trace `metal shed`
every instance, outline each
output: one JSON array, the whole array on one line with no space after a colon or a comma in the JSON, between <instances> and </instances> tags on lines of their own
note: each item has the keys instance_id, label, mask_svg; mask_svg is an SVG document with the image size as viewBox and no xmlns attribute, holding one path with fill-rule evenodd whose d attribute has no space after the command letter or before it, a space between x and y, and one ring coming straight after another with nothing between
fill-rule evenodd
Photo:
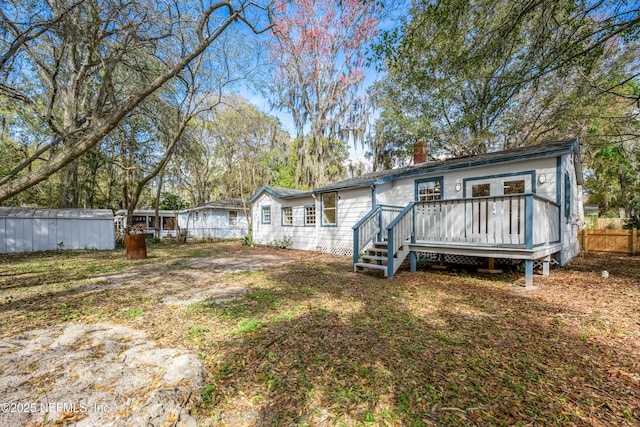
<instances>
[{"instance_id":1,"label":"metal shed","mask_svg":"<svg viewBox=\"0 0 640 427\"><path fill-rule=\"evenodd\" d=\"M24 252L63 249L89 249L110 250L115 248L114 219L112 211L107 209L50 209L11 207L0 207L0 253Z\"/></svg>"}]
</instances>

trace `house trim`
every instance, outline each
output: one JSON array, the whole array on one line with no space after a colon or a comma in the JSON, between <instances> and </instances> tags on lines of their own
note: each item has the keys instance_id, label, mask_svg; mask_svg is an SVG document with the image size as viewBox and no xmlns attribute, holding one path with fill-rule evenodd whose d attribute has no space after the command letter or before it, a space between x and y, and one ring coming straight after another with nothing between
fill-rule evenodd
<instances>
[{"instance_id":1,"label":"house trim","mask_svg":"<svg viewBox=\"0 0 640 427\"><path fill-rule=\"evenodd\" d=\"M504 163L509 163L527 160L555 157L579 151L579 142L576 138L569 147L529 154L514 155L513 157L503 157L481 161L461 163L453 165L445 165L431 169L420 168L414 171L409 170L404 172L398 172L385 177L353 184L337 185L324 187L313 191L315 193L321 193L361 187L365 186L382 184L390 182L400 178L410 177L418 175L436 175L439 173L451 171L459 169L465 169L490 165Z\"/></svg>"}]
</instances>

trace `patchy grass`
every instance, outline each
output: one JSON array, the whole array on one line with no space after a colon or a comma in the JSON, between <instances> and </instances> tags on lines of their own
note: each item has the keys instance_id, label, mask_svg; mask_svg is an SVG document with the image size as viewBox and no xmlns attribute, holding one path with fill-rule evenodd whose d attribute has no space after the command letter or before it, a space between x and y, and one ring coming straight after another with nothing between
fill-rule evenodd
<instances>
[{"instance_id":1,"label":"patchy grass","mask_svg":"<svg viewBox=\"0 0 640 427\"><path fill-rule=\"evenodd\" d=\"M0 257L0 336L66 321L97 322L106 320L128 324L147 331L160 346L177 346L194 350L208 369L207 386L196 392L201 402L192 409L215 425L397 425L420 426L443 425L636 425L640 424L640 259L627 257L577 257L567 269L553 270L550 277L535 276L536 291L526 291L514 284L523 276L514 272L498 276L436 272L400 273L392 280L351 272L348 258L264 248L244 248L233 242L216 244L160 245L152 249L153 258L134 262L123 260L125 252L58 252ZM227 256L247 253L287 256L297 261L260 272L208 273L212 281L242 284L248 291L232 298L180 306L160 304L157 285L144 286L144 274L139 275L140 286L112 287L107 282L87 293L82 288L90 277L164 263L172 271L190 273L188 258ZM604 280L599 273L606 268L611 276ZM192 285L187 276L182 291Z\"/></svg>"}]
</instances>

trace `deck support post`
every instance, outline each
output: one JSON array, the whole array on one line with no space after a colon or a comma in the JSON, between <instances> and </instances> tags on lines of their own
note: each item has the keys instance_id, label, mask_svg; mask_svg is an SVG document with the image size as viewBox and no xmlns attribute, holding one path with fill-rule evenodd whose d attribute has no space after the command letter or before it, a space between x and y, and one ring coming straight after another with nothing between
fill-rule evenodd
<instances>
[{"instance_id":1,"label":"deck support post","mask_svg":"<svg viewBox=\"0 0 640 427\"><path fill-rule=\"evenodd\" d=\"M387 228L387 251L388 249L387 256L387 270L386 276L389 280L393 277L394 271L394 257L396 248L394 248L394 232L393 228Z\"/></svg>"},{"instance_id":2,"label":"deck support post","mask_svg":"<svg viewBox=\"0 0 640 427\"><path fill-rule=\"evenodd\" d=\"M417 258L416 253L415 251L411 251L409 255L410 268L410 272L416 272L417 270Z\"/></svg>"},{"instance_id":3,"label":"deck support post","mask_svg":"<svg viewBox=\"0 0 640 427\"><path fill-rule=\"evenodd\" d=\"M358 263L359 259L359 229L355 227L354 231L353 248L353 272L357 271L355 264Z\"/></svg>"},{"instance_id":4,"label":"deck support post","mask_svg":"<svg viewBox=\"0 0 640 427\"><path fill-rule=\"evenodd\" d=\"M547 255L544 259L543 261L543 265L542 272L543 276L548 277L550 273L550 267L551 255Z\"/></svg>"},{"instance_id":5,"label":"deck support post","mask_svg":"<svg viewBox=\"0 0 640 427\"><path fill-rule=\"evenodd\" d=\"M533 285L533 260L525 260L525 286L528 287L532 287Z\"/></svg>"}]
</instances>

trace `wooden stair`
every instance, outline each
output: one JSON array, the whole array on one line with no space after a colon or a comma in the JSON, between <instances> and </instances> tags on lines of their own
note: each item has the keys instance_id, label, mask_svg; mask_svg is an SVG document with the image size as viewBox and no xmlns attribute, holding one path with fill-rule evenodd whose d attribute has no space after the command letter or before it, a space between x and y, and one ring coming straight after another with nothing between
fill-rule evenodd
<instances>
[{"instance_id":1,"label":"wooden stair","mask_svg":"<svg viewBox=\"0 0 640 427\"><path fill-rule=\"evenodd\" d=\"M382 271L385 277L387 277L388 265L387 267L388 255L387 242L374 242L370 248L368 248L365 254L359 257L360 262L354 263L354 271L365 271L368 269Z\"/></svg>"}]
</instances>

